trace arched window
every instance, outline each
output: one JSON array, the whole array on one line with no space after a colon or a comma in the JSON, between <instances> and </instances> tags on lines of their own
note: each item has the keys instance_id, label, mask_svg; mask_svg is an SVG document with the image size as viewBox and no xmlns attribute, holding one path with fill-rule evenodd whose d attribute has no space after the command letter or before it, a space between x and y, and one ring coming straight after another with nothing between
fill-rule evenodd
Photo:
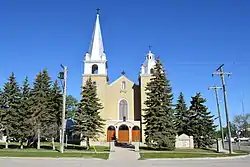
<instances>
[{"instance_id":1,"label":"arched window","mask_svg":"<svg viewBox=\"0 0 250 167\"><path fill-rule=\"evenodd\" d=\"M92 67L92 74L98 74L98 67L95 63Z\"/></svg>"},{"instance_id":2,"label":"arched window","mask_svg":"<svg viewBox=\"0 0 250 167\"><path fill-rule=\"evenodd\" d=\"M153 70L154 71L152 67L150 70L150 74L153 74Z\"/></svg>"},{"instance_id":3,"label":"arched window","mask_svg":"<svg viewBox=\"0 0 250 167\"><path fill-rule=\"evenodd\" d=\"M115 130L115 127L111 125L111 126L108 127L108 130Z\"/></svg>"},{"instance_id":4,"label":"arched window","mask_svg":"<svg viewBox=\"0 0 250 167\"><path fill-rule=\"evenodd\" d=\"M124 81L122 81L121 89L124 90L126 89L126 82Z\"/></svg>"},{"instance_id":5,"label":"arched window","mask_svg":"<svg viewBox=\"0 0 250 167\"><path fill-rule=\"evenodd\" d=\"M135 126L131 129L134 130L139 130L141 129L137 126Z\"/></svg>"},{"instance_id":6,"label":"arched window","mask_svg":"<svg viewBox=\"0 0 250 167\"><path fill-rule=\"evenodd\" d=\"M119 104L119 120L127 121L126 120L128 119L128 104L126 100L121 100Z\"/></svg>"},{"instance_id":7,"label":"arched window","mask_svg":"<svg viewBox=\"0 0 250 167\"><path fill-rule=\"evenodd\" d=\"M128 126L123 124L124 125L120 125L119 127L119 130L129 130Z\"/></svg>"}]
</instances>

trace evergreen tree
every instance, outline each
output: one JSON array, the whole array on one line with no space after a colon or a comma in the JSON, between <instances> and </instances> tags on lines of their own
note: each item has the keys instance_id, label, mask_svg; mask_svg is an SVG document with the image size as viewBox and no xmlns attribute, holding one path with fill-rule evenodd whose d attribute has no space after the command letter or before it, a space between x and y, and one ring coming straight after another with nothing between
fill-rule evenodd
<instances>
[{"instance_id":1,"label":"evergreen tree","mask_svg":"<svg viewBox=\"0 0 250 167\"><path fill-rule=\"evenodd\" d=\"M215 139L216 131L215 131L216 126L214 125L214 121L213 117L214 117L208 110L204 103L206 102L206 99L202 98L200 93L197 93L193 98L192 96L191 104L190 108L191 116L189 120L189 124L190 130L188 135L192 135L194 138L194 146L197 148L203 148L209 146L213 143L213 139Z\"/></svg>"},{"instance_id":2,"label":"evergreen tree","mask_svg":"<svg viewBox=\"0 0 250 167\"><path fill-rule=\"evenodd\" d=\"M96 89L96 88L92 82L91 78L89 78L86 82L86 84L82 87L82 91L81 95L82 97L80 103L78 104L78 108L75 113L75 117L74 121L75 121L74 129L74 133L81 136L81 140L86 140L87 149L91 148L90 147L89 139L93 139L93 140L97 139L100 134L103 133L104 120L100 117L100 112L99 110L103 108L97 96Z\"/></svg>"},{"instance_id":3,"label":"evergreen tree","mask_svg":"<svg viewBox=\"0 0 250 167\"><path fill-rule=\"evenodd\" d=\"M5 107L3 97L3 93L1 89L0 90L0 137L3 136L4 136L4 126L2 125L6 124L4 122L5 111Z\"/></svg>"},{"instance_id":4,"label":"evergreen tree","mask_svg":"<svg viewBox=\"0 0 250 167\"><path fill-rule=\"evenodd\" d=\"M189 114L187 106L185 102L184 96L182 92L181 92L178 98L178 99L175 109L175 124L178 134L179 135L184 134L182 133L186 134L188 130L189 115L187 114Z\"/></svg>"},{"instance_id":5,"label":"evergreen tree","mask_svg":"<svg viewBox=\"0 0 250 167\"><path fill-rule=\"evenodd\" d=\"M32 96L31 101L32 101L30 109L32 113L33 132L33 134L35 137L35 139L38 139L38 143L37 147L39 150L40 146L40 141L41 133L44 137L48 137L47 133L49 133L50 129L48 126L51 122L51 108L50 103L51 97L50 99L51 85L51 80L46 69L45 69L37 75L33 85L34 85L33 89L31 90L31 94Z\"/></svg>"},{"instance_id":6,"label":"evergreen tree","mask_svg":"<svg viewBox=\"0 0 250 167\"><path fill-rule=\"evenodd\" d=\"M52 139L53 149L55 149L54 143L54 139L58 137L59 135L59 131L61 124L62 113L63 101L61 90L59 86L57 79L53 84L51 91L50 97L51 99L50 103L51 109L49 114L50 114L49 120L50 119L48 126L49 126L48 128L50 129L49 133L46 134L49 136L47 137Z\"/></svg>"},{"instance_id":7,"label":"evergreen tree","mask_svg":"<svg viewBox=\"0 0 250 167\"><path fill-rule=\"evenodd\" d=\"M19 126L19 130L20 134L19 133L20 139L21 150L23 147L23 143L31 134L30 128L32 125L30 122L30 114L29 109L31 101L30 102L31 98L30 89L28 81L28 77L26 77L24 81L23 85L21 89L21 99L20 112L21 110L18 121Z\"/></svg>"},{"instance_id":8,"label":"evergreen tree","mask_svg":"<svg viewBox=\"0 0 250 167\"><path fill-rule=\"evenodd\" d=\"M158 148L164 148L170 150L175 150L175 144L176 132L174 124L174 114L172 101L173 99L172 88L171 90L170 81L166 77L165 72L162 65L158 59L152 72L152 77L146 87L146 92L147 98L144 103L147 107L144 109L145 113L144 117L146 144L151 147Z\"/></svg>"},{"instance_id":9,"label":"evergreen tree","mask_svg":"<svg viewBox=\"0 0 250 167\"><path fill-rule=\"evenodd\" d=\"M68 95L66 98L66 116L67 118L71 118L74 119L75 112L77 108L75 107L77 107L77 103L78 103L77 99L71 95Z\"/></svg>"},{"instance_id":10,"label":"evergreen tree","mask_svg":"<svg viewBox=\"0 0 250 167\"><path fill-rule=\"evenodd\" d=\"M5 128L7 137L12 137L18 139L20 138L20 134L18 122L20 116L21 110L20 112L21 94L17 81L16 83L16 79L14 73L12 73L8 80L8 82L4 84L3 92L2 93L3 103L5 107L4 111L3 109L1 115L4 127Z\"/></svg>"}]
</instances>

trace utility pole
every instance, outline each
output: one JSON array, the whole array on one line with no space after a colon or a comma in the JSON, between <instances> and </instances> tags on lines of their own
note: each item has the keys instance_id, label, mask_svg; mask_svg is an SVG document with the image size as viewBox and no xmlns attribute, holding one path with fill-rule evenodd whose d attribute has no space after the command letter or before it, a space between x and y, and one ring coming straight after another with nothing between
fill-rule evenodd
<instances>
[{"instance_id":1,"label":"utility pole","mask_svg":"<svg viewBox=\"0 0 250 167\"><path fill-rule=\"evenodd\" d=\"M60 151L62 154L64 151L64 141L65 125L65 117L66 103L66 99L67 83L67 72L68 70L66 66L62 65L61 66L63 70L64 71L59 73L59 77L61 80L62 78L64 82L63 83L63 105L62 116L61 125L62 123L61 128L61 136Z\"/></svg>"},{"instance_id":2,"label":"utility pole","mask_svg":"<svg viewBox=\"0 0 250 167\"><path fill-rule=\"evenodd\" d=\"M221 134L223 149L224 147L224 133L222 123L220 111L219 99L218 94L218 90L221 89L222 89L222 87L216 86L211 86L207 89L212 90L214 90L215 94L217 107L218 113L219 122L220 126Z\"/></svg>"},{"instance_id":3,"label":"utility pole","mask_svg":"<svg viewBox=\"0 0 250 167\"><path fill-rule=\"evenodd\" d=\"M227 124L228 136L229 152L229 154L232 154L232 146L231 135L230 124L228 111L227 96L226 88L225 83L224 75L225 75L229 76L233 74L230 72L224 72L223 69L224 64L222 64L222 65L218 67L218 68L215 73L214 71L212 74L212 76L217 75L221 77L222 85L223 92L224 96L224 103L225 107L226 119Z\"/></svg>"}]
</instances>

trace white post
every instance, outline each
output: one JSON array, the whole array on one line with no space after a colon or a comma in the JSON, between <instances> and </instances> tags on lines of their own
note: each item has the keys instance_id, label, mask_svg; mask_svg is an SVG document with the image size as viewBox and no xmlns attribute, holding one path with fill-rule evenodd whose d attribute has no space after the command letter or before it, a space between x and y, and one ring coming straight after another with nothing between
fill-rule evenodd
<instances>
[{"instance_id":1,"label":"white post","mask_svg":"<svg viewBox=\"0 0 250 167\"><path fill-rule=\"evenodd\" d=\"M64 139L65 123L65 118L66 102L66 98L67 82L67 67L62 65L60 66L63 68L64 72L64 83L63 98L63 104L62 119L62 130L61 141L60 152L63 153L64 149Z\"/></svg>"}]
</instances>

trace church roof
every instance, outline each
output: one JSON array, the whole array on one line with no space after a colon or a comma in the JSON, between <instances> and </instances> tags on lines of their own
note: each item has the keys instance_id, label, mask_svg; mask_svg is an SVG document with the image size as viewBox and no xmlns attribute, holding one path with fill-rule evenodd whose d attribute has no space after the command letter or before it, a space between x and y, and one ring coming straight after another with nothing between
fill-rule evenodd
<instances>
[{"instance_id":1,"label":"church roof","mask_svg":"<svg viewBox=\"0 0 250 167\"><path fill-rule=\"evenodd\" d=\"M122 79L126 79L128 81L132 84L136 84L134 82L129 79L124 75L121 75L121 76L109 84L109 86L113 85L114 84L120 80Z\"/></svg>"}]
</instances>

